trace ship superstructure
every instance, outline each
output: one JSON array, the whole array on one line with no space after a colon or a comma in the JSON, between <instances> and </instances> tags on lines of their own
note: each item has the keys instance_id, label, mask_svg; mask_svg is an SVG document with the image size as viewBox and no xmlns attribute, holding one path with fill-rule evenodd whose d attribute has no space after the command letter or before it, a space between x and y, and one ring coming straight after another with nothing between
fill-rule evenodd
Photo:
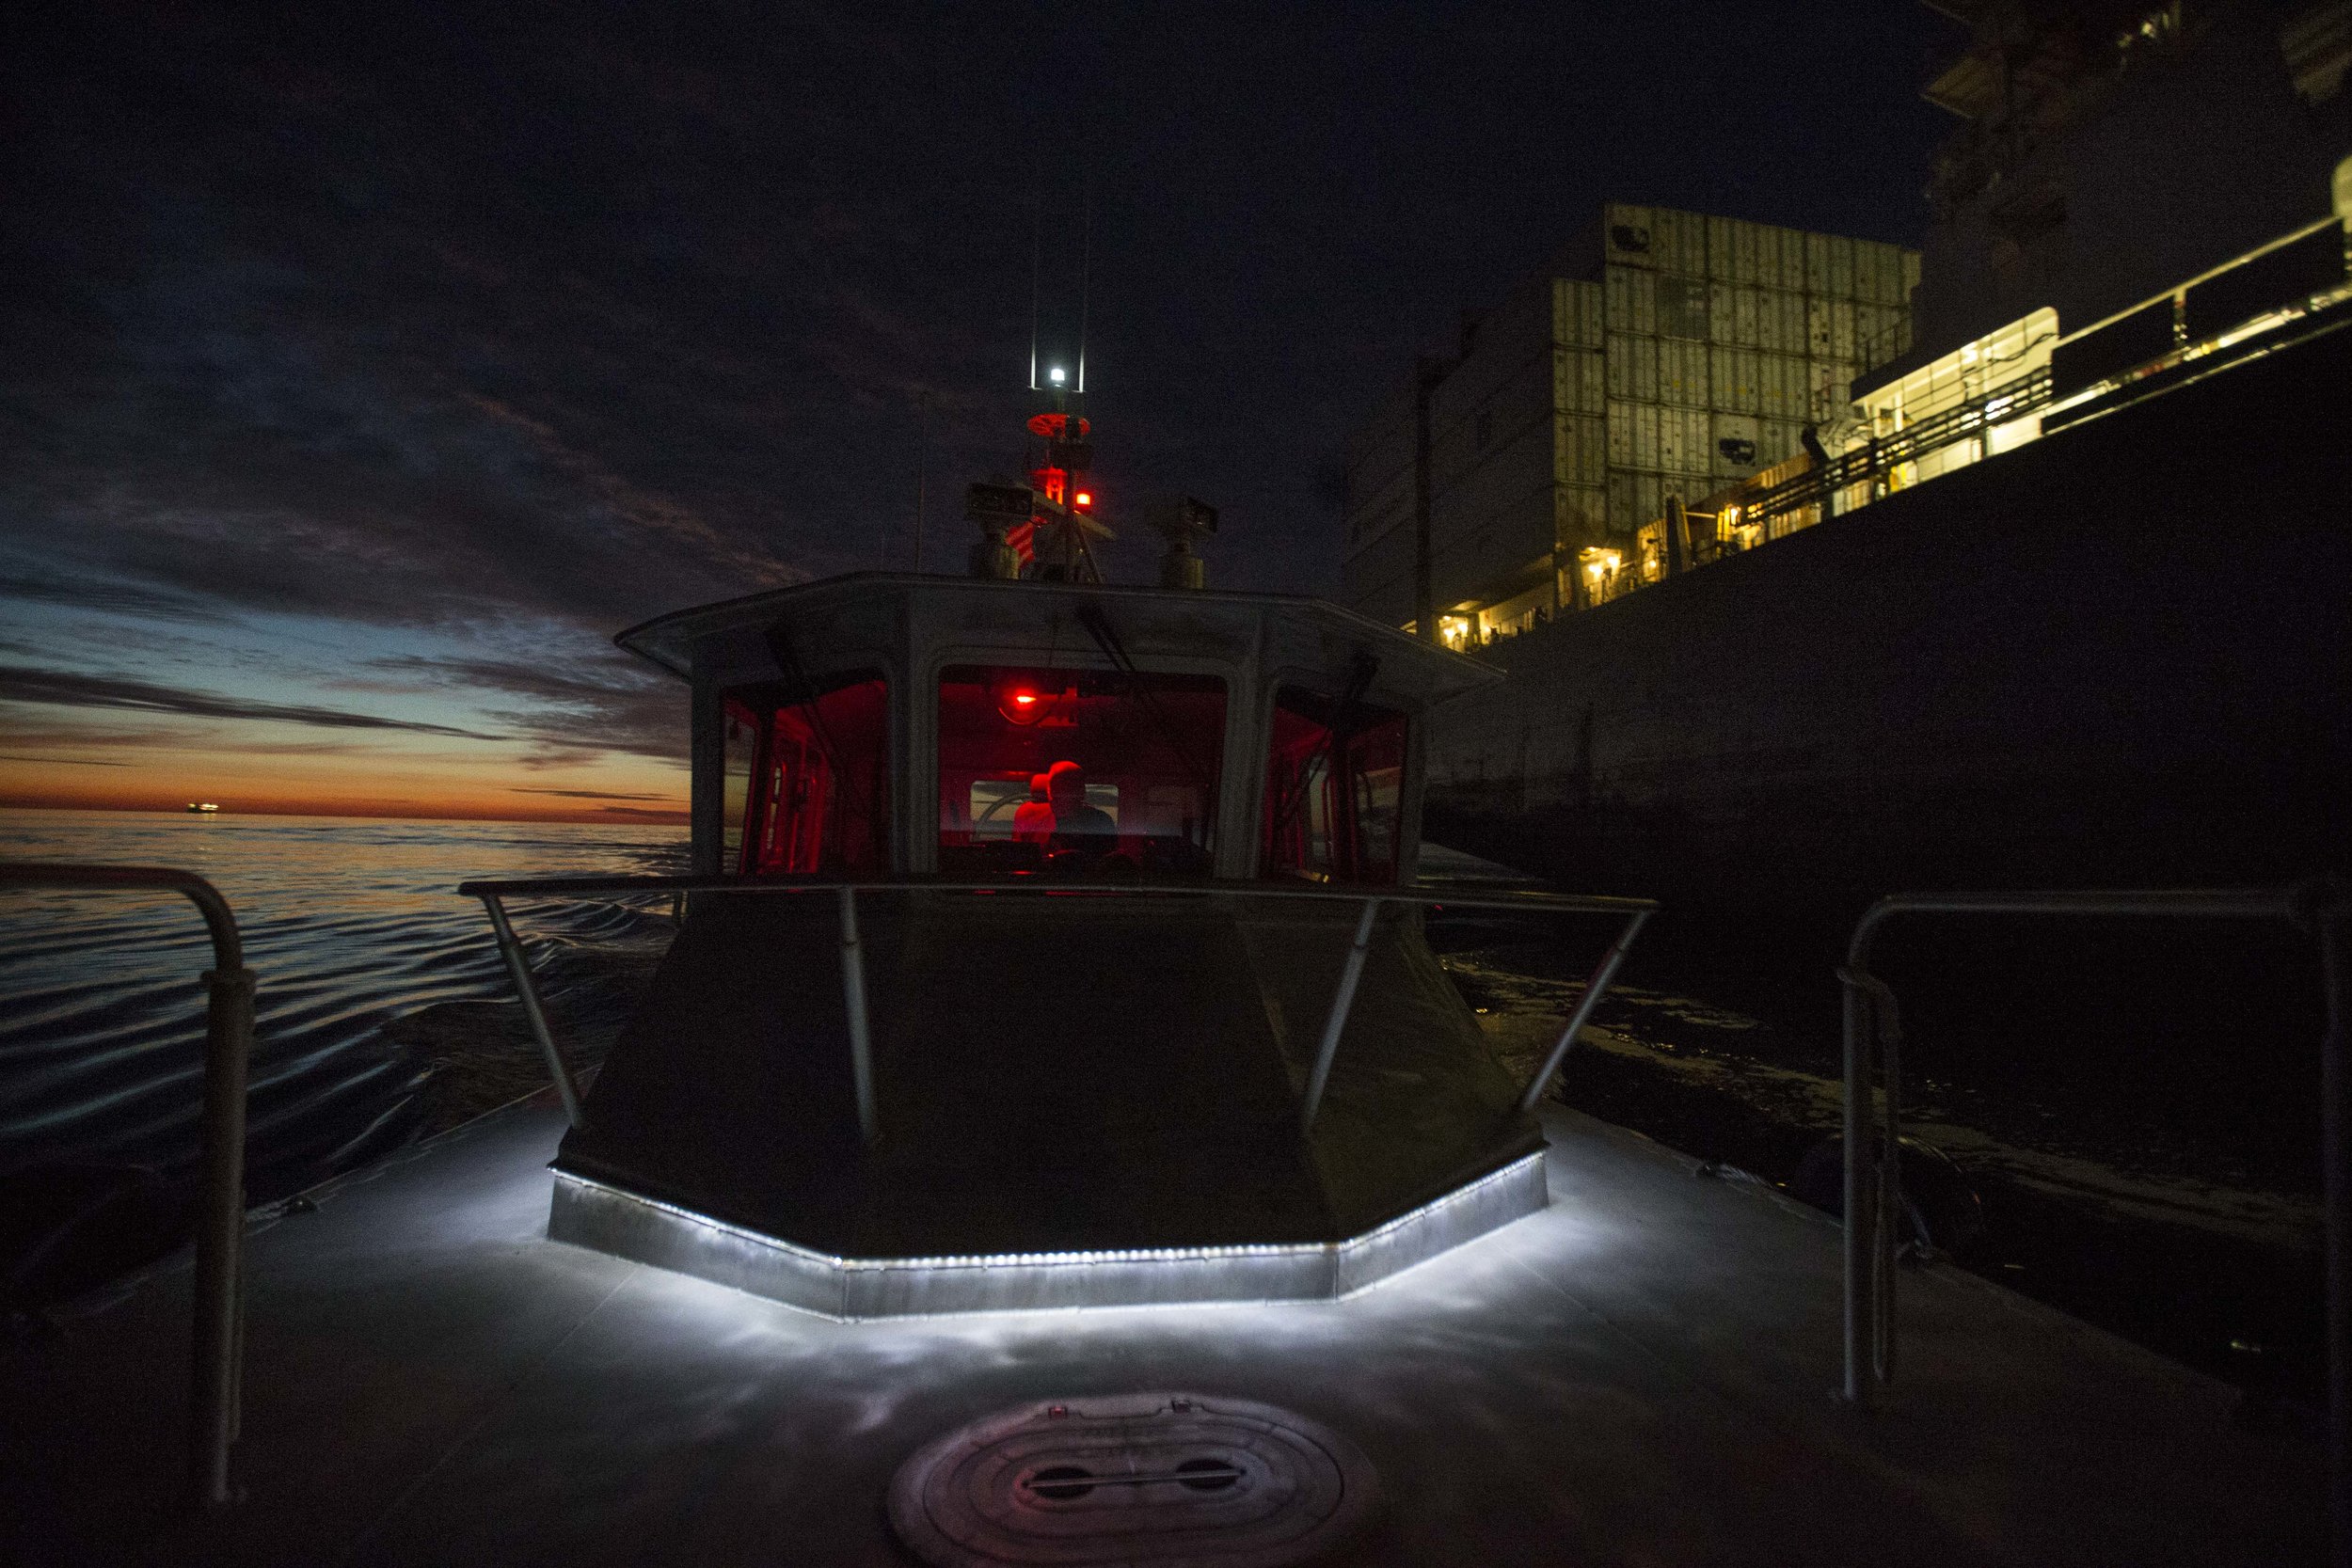
<instances>
[{"instance_id":1,"label":"ship superstructure","mask_svg":"<svg viewBox=\"0 0 2352 1568\"><path fill-rule=\"evenodd\" d=\"M1491 310L1467 318L1454 354L1429 359L1357 430L1348 449L1343 601L1388 625L1420 626L1430 640L1469 646L1628 593L1642 580L1636 533L1674 499L1687 505L1804 451L1804 432L1838 415L1853 377L1910 348L1909 294L1917 278L1918 255L1893 245L1660 207L1613 202L1599 206L1587 231Z\"/></svg>"}]
</instances>

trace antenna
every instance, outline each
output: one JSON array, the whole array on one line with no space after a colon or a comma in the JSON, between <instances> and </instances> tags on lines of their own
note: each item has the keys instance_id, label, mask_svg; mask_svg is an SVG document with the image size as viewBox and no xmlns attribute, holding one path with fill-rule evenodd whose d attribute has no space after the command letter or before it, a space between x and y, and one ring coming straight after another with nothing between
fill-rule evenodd
<instances>
[{"instance_id":1,"label":"antenna","mask_svg":"<svg viewBox=\"0 0 2352 1568\"><path fill-rule=\"evenodd\" d=\"M1028 390L1038 391L1037 364L1039 330L1041 208L1041 168L1033 179L1032 200L1032 327L1028 384Z\"/></svg>"},{"instance_id":2,"label":"antenna","mask_svg":"<svg viewBox=\"0 0 2352 1568\"><path fill-rule=\"evenodd\" d=\"M1082 182L1082 244L1081 303L1077 363L1077 392L1082 395L1086 388L1086 347L1089 285L1090 278L1090 174Z\"/></svg>"},{"instance_id":3,"label":"antenna","mask_svg":"<svg viewBox=\"0 0 2352 1568\"><path fill-rule=\"evenodd\" d=\"M912 572L921 574L927 490L928 449L928 388L918 397L917 493L915 509Z\"/></svg>"}]
</instances>

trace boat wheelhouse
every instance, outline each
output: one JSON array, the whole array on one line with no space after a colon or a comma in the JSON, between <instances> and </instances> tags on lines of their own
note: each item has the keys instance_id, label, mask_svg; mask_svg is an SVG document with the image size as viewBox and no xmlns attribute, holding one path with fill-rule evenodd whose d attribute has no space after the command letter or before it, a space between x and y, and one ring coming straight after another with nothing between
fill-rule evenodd
<instances>
[{"instance_id":1,"label":"boat wheelhouse","mask_svg":"<svg viewBox=\"0 0 2352 1568\"><path fill-rule=\"evenodd\" d=\"M1318 601L1271 595L871 574L834 578L664 616L618 640L687 682L693 705L692 846L702 892L558 1153L550 1235L842 1316L1172 1300L1308 1298L1343 1293L1542 1206L1546 1191L1533 1093L1497 1060L1422 936L1416 894L1422 717L1436 704L1494 678L1485 667Z\"/></svg>"}]
</instances>

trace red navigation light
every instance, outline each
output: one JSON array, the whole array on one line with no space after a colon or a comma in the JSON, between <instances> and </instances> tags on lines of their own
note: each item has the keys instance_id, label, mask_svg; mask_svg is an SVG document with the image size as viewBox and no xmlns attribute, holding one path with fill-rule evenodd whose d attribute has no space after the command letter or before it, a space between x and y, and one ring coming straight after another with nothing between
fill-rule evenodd
<instances>
[{"instance_id":1,"label":"red navigation light","mask_svg":"<svg viewBox=\"0 0 2352 1568\"><path fill-rule=\"evenodd\" d=\"M1093 502L1093 495L1089 491L1080 490L1075 494L1074 504L1079 508L1084 509L1091 506Z\"/></svg>"},{"instance_id":2,"label":"red navigation light","mask_svg":"<svg viewBox=\"0 0 2352 1568\"><path fill-rule=\"evenodd\" d=\"M1035 693L1028 691L1017 691L1012 698L1016 705L1026 706L1034 705L1037 700Z\"/></svg>"}]
</instances>

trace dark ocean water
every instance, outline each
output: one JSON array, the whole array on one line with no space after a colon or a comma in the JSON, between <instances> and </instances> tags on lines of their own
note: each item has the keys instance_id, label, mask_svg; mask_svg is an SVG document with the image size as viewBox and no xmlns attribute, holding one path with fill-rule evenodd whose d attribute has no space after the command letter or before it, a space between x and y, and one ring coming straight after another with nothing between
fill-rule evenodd
<instances>
[{"instance_id":1,"label":"dark ocean water","mask_svg":"<svg viewBox=\"0 0 2352 1568\"><path fill-rule=\"evenodd\" d=\"M196 871L215 882L235 911L259 984L251 1107L251 1183L256 1198L346 1166L414 1133L434 1064L386 1032L388 1022L437 1004L511 997L481 906L453 893L467 877L677 872L686 866L682 828L0 810L0 858L163 865ZM141 1168L176 1179L196 1155L204 1003L197 976L210 964L210 946L193 907L177 895L0 891L0 1179L67 1165ZM580 955L669 928L665 914L607 902L524 907L516 920L552 992L593 981Z\"/></svg>"}]
</instances>

